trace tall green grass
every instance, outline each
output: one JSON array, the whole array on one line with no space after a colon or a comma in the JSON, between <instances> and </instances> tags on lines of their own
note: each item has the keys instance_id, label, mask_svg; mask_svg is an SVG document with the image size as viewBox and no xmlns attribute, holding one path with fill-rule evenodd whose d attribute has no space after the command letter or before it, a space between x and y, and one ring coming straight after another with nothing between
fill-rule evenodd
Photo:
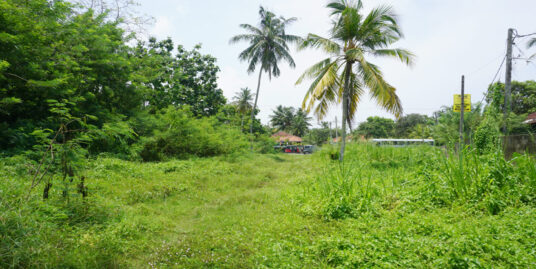
<instances>
[{"instance_id":1,"label":"tall green grass","mask_svg":"<svg viewBox=\"0 0 536 269\"><path fill-rule=\"evenodd\" d=\"M312 214L317 214L326 219L333 219L356 218L363 214L377 214L382 207L390 207L397 203L403 185L412 181L413 169L423 165L430 156L434 156L438 150L431 147L413 147L409 148L379 147L369 144L350 144L345 155L345 163L339 163L337 156L337 147L328 145L324 147L315 157L316 165L322 167L322 173L315 176L315 180L307 185L304 201L304 210Z\"/></svg>"},{"instance_id":2,"label":"tall green grass","mask_svg":"<svg viewBox=\"0 0 536 269\"><path fill-rule=\"evenodd\" d=\"M323 172L315 177L315 181L307 187L308 201L314 201L304 207L311 213L313 211L327 219L343 219L349 217L357 218L363 212L377 212L383 207L393 207L392 203L398 203L400 197L404 196L408 207L425 207L467 205L474 209L484 211L490 214L497 214L507 206L517 206L523 204L534 204L536 185L536 160L528 155L516 155L512 160L507 160L499 149L482 155L476 150L468 147L461 152L428 146L401 147L380 147L369 144L349 144L344 164L336 161L336 147L327 146L315 156L318 165L323 167Z\"/></svg>"},{"instance_id":3,"label":"tall green grass","mask_svg":"<svg viewBox=\"0 0 536 269\"><path fill-rule=\"evenodd\" d=\"M453 151L446 151L427 161L422 171L426 181L423 191L427 194L432 202L441 205L451 205L457 203L468 203L486 211L491 214L497 214L507 206L516 206L522 204L534 204L534 192L536 188L536 161L532 156L516 154L513 159L507 160L500 149L481 155L478 150L467 147L460 153Z\"/></svg>"}]
</instances>

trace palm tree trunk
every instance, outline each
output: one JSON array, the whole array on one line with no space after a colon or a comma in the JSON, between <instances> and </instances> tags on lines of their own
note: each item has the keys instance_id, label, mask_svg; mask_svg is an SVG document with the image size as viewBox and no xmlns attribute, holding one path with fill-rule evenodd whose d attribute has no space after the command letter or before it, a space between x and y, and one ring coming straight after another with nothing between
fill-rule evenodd
<instances>
[{"instance_id":1,"label":"palm tree trunk","mask_svg":"<svg viewBox=\"0 0 536 269\"><path fill-rule=\"evenodd\" d=\"M244 129L243 130L244 123L244 113L242 113L241 118L241 130L243 133Z\"/></svg>"},{"instance_id":2,"label":"palm tree trunk","mask_svg":"<svg viewBox=\"0 0 536 269\"><path fill-rule=\"evenodd\" d=\"M346 126L348 115L348 96L349 90L350 74L352 65L349 61L346 65L345 75L345 79L343 93L343 102L342 111L343 109L342 118L342 137L339 160L341 162L343 162L346 142Z\"/></svg>"},{"instance_id":3,"label":"palm tree trunk","mask_svg":"<svg viewBox=\"0 0 536 269\"><path fill-rule=\"evenodd\" d=\"M259 73L257 90L256 91L255 100L253 108L251 112L251 117L250 130L250 134L253 135L253 123L254 121L255 111L257 104L259 93L261 81L261 77L263 69L261 66ZM251 144L251 149L253 148L253 144ZM253 139L253 138L254 137L250 138Z\"/></svg>"}]
</instances>

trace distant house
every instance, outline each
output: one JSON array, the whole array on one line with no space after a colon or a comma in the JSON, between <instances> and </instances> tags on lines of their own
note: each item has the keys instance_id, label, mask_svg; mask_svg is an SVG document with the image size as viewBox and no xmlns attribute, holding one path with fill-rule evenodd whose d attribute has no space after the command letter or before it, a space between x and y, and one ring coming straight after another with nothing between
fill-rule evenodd
<instances>
[{"instance_id":1,"label":"distant house","mask_svg":"<svg viewBox=\"0 0 536 269\"><path fill-rule=\"evenodd\" d=\"M528 115L526 120L522 123L533 125L536 124L536 113L533 113Z\"/></svg>"},{"instance_id":2,"label":"distant house","mask_svg":"<svg viewBox=\"0 0 536 269\"><path fill-rule=\"evenodd\" d=\"M280 145L283 144L298 144L303 142L302 138L287 133L282 131L279 131L271 136L271 137L276 139Z\"/></svg>"}]
</instances>

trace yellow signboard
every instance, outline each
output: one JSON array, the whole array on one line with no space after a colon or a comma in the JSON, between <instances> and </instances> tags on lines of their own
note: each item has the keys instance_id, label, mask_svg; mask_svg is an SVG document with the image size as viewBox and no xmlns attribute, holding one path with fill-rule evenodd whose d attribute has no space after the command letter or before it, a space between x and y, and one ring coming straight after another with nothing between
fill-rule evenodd
<instances>
[{"instance_id":1,"label":"yellow signboard","mask_svg":"<svg viewBox=\"0 0 536 269\"><path fill-rule=\"evenodd\" d=\"M462 104L461 95L459 94L455 94L454 96L454 100L453 111L456 112L461 112L461 102ZM464 112L470 112L471 110L471 95L469 94L465 94L464 97Z\"/></svg>"}]
</instances>

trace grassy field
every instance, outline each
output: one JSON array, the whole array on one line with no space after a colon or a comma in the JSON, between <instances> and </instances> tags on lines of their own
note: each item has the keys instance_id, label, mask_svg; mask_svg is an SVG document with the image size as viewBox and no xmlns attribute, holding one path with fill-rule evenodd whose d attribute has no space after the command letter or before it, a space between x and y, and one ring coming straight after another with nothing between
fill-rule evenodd
<instances>
[{"instance_id":1,"label":"grassy field","mask_svg":"<svg viewBox=\"0 0 536 269\"><path fill-rule=\"evenodd\" d=\"M0 161L0 267L85 268L271 268L439 267L464 268L536 267L536 252L535 167L532 161L524 157L508 162L498 156L479 157L467 153L465 168L460 170L454 157L446 158L444 152L434 148L379 148L363 145L350 145L344 167L337 163L335 149L326 148L313 155L254 155L221 157L157 163L138 163L103 157L90 161L84 173L90 196L84 200L73 192L68 201L61 197L62 186L54 187L49 200L43 202L38 189L25 201L30 179L21 159L7 158Z\"/></svg>"}]
</instances>

